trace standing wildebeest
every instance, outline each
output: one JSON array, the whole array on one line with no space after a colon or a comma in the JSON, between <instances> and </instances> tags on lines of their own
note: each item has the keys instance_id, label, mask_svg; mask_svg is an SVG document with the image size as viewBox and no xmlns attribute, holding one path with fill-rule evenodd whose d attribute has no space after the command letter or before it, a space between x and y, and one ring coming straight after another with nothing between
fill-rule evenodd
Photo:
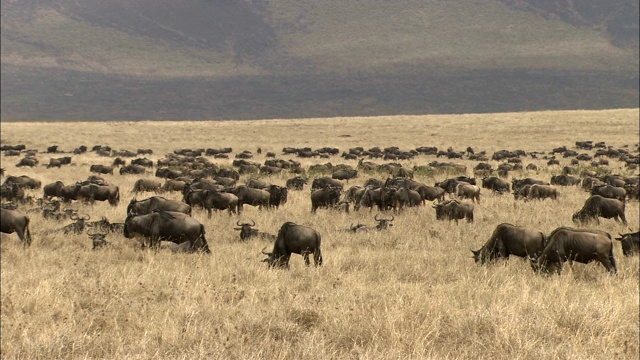
<instances>
[{"instance_id":1,"label":"standing wildebeest","mask_svg":"<svg viewBox=\"0 0 640 360\"><path fill-rule=\"evenodd\" d=\"M368 207L371 211L374 205L381 207L381 197L382 193L380 188L365 187L365 189L360 198L360 201L356 202L354 206L354 210L358 211L362 207Z\"/></svg>"},{"instance_id":2,"label":"standing wildebeest","mask_svg":"<svg viewBox=\"0 0 640 360\"><path fill-rule=\"evenodd\" d=\"M313 254L315 266L322 265L323 260L321 252L321 236L317 231L309 227L298 225L292 222L285 222L279 230L272 252L268 254L263 248L262 253L268 256L263 262L267 262L270 267L289 267L289 260L292 253L294 253L302 255L307 266L310 264L309 258L309 254Z\"/></svg>"},{"instance_id":3,"label":"standing wildebeest","mask_svg":"<svg viewBox=\"0 0 640 360\"><path fill-rule=\"evenodd\" d=\"M433 201L437 199L440 202L444 201L445 190L443 188L436 186L434 187L425 185L421 185L413 189L419 193L424 203L427 199L429 201Z\"/></svg>"},{"instance_id":4,"label":"standing wildebeest","mask_svg":"<svg viewBox=\"0 0 640 360\"><path fill-rule=\"evenodd\" d=\"M610 234L597 230L593 230L575 229L567 227L559 227L551 232L547 239L547 243L544 249L540 255L534 258L530 258L533 270L537 272L542 270L548 273L555 272L560 275L563 263L569 259L571 265L575 261L581 263L587 264L594 260L599 262L610 272L612 271L617 272L616 264L613 252L613 242Z\"/></svg>"},{"instance_id":5,"label":"standing wildebeest","mask_svg":"<svg viewBox=\"0 0 640 360\"><path fill-rule=\"evenodd\" d=\"M498 193L502 193L510 191L510 184L506 181L494 176L492 177L486 177L482 179L482 187Z\"/></svg>"},{"instance_id":6,"label":"standing wildebeest","mask_svg":"<svg viewBox=\"0 0 640 360\"><path fill-rule=\"evenodd\" d=\"M347 180L352 179L357 177L357 170L353 169L339 169L341 170L337 170L332 173L332 178L334 179L343 180Z\"/></svg>"},{"instance_id":7,"label":"standing wildebeest","mask_svg":"<svg viewBox=\"0 0 640 360\"><path fill-rule=\"evenodd\" d=\"M549 183L541 180L538 180L530 178L527 178L523 179L512 179L512 188L515 192L521 188L526 185L532 185L536 184L541 185L549 185Z\"/></svg>"},{"instance_id":8,"label":"standing wildebeest","mask_svg":"<svg viewBox=\"0 0 640 360\"><path fill-rule=\"evenodd\" d=\"M322 178L317 178L313 180L312 185L312 191L318 189L320 189L330 187L337 187L341 190L343 189L343 185L341 181L336 179L334 179L327 177L320 177Z\"/></svg>"},{"instance_id":9,"label":"standing wildebeest","mask_svg":"<svg viewBox=\"0 0 640 360\"><path fill-rule=\"evenodd\" d=\"M543 200L547 198L557 199L558 195L557 189L548 185L541 185L535 184L530 186L529 191L526 197L526 201L536 199Z\"/></svg>"},{"instance_id":10,"label":"standing wildebeest","mask_svg":"<svg viewBox=\"0 0 640 360\"><path fill-rule=\"evenodd\" d=\"M473 222L473 215L474 205L467 203L461 203L456 200L450 200L443 203L439 204L433 206L436 212L436 220L442 220L446 219L450 221L455 220L457 225L458 220L466 218L468 222Z\"/></svg>"},{"instance_id":11,"label":"standing wildebeest","mask_svg":"<svg viewBox=\"0 0 640 360\"><path fill-rule=\"evenodd\" d=\"M472 201L479 203L480 192L480 188L474 185L467 184L463 183L459 183L456 188L456 195L463 199L467 198L468 199L472 199Z\"/></svg>"},{"instance_id":12,"label":"standing wildebeest","mask_svg":"<svg viewBox=\"0 0 640 360\"><path fill-rule=\"evenodd\" d=\"M23 202L25 198L25 193L23 189L16 183L5 184L6 182L0 188L0 198L9 201Z\"/></svg>"},{"instance_id":13,"label":"standing wildebeest","mask_svg":"<svg viewBox=\"0 0 640 360\"><path fill-rule=\"evenodd\" d=\"M614 239L621 242L623 253L626 256L632 256L636 254L640 253L640 232L634 232L636 233L619 234L620 237Z\"/></svg>"},{"instance_id":14,"label":"standing wildebeest","mask_svg":"<svg viewBox=\"0 0 640 360\"><path fill-rule=\"evenodd\" d=\"M153 161L149 159L145 158L137 158L132 160L131 159L131 164L134 165L139 165L144 167L151 168L153 167Z\"/></svg>"},{"instance_id":15,"label":"standing wildebeest","mask_svg":"<svg viewBox=\"0 0 640 360\"><path fill-rule=\"evenodd\" d=\"M189 205L179 201L167 199L160 196L151 196L153 197L138 201L134 197L130 202L127 208L127 215L142 215L151 213L156 209L161 209L167 211L181 212L190 215L192 211Z\"/></svg>"},{"instance_id":16,"label":"standing wildebeest","mask_svg":"<svg viewBox=\"0 0 640 360\"><path fill-rule=\"evenodd\" d=\"M158 181L150 179L138 179L134 184L132 191L133 193L144 192L150 192L152 191L157 193L162 191L162 184Z\"/></svg>"},{"instance_id":17,"label":"standing wildebeest","mask_svg":"<svg viewBox=\"0 0 640 360\"><path fill-rule=\"evenodd\" d=\"M257 206L260 208L269 206L270 194L267 190L257 189L250 188L245 185L241 185L231 189L228 189L226 192L232 193L238 197L238 206L237 204L238 213L242 212L244 203L245 204L253 206Z\"/></svg>"},{"instance_id":18,"label":"standing wildebeest","mask_svg":"<svg viewBox=\"0 0 640 360\"><path fill-rule=\"evenodd\" d=\"M335 187L328 187L319 189L311 191L311 203L312 207L311 209L312 213L316 213L317 208L322 207L326 207L330 208L336 205L340 201L341 188Z\"/></svg>"},{"instance_id":19,"label":"standing wildebeest","mask_svg":"<svg viewBox=\"0 0 640 360\"><path fill-rule=\"evenodd\" d=\"M188 183L182 180L166 179L165 183L164 184L161 189L161 190L166 192L169 191L176 191L183 192L186 187L187 187Z\"/></svg>"},{"instance_id":20,"label":"standing wildebeest","mask_svg":"<svg viewBox=\"0 0 640 360\"><path fill-rule=\"evenodd\" d=\"M269 207L273 207L278 208L282 204L287 203L288 193L288 189L285 187L281 187L277 185L272 185L266 189L270 194Z\"/></svg>"},{"instance_id":21,"label":"standing wildebeest","mask_svg":"<svg viewBox=\"0 0 640 360\"><path fill-rule=\"evenodd\" d=\"M112 166L98 165L91 165L89 170L91 171L89 172L93 172L101 174L109 174L113 175L113 168Z\"/></svg>"},{"instance_id":22,"label":"standing wildebeest","mask_svg":"<svg viewBox=\"0 0 640 360\"><path fill-rule=\"evenodd\" d=\"M23 243L23 247L28 247L31 243L31 237L29 229L29 219L27 216L16 210L0 208L0 232L8 234L15 232Z\"/></svg>"},{"instance_id":23,"label":"standing wildebeest","mask_svg":"<svg viewBox=\"0 0 640 360\"><path fill-rule=\"evenodd\" d=\"M159 246L161 240L169 241L180 244L186 241L190 242L190 251L202 250L206 253L211 253L205 237L205 230L204 225L188 215L181 212L167 211L160 209L156 209L149 214L134 216L128 216L125 221L124 230L124 237L131 238L138 234L150 239L150 247L155 247Z\"/></svg>"},{"instance_id":24,"label":"standing wildebeest","mask_svg":"<svg viewBox=\"0 0 640 360\"><path fill-rule=\"evenodd\" d=\"M5 185L9 185L13 183L17 184L21 189L39 189L41 186L41 181L30 177L25 175L19 176L8 176L5 180L3 184Z\"/></svg>"},{"instance_id":25,"label":"standing wildebeest","mask_svg":"<svg viewBox=\"0 0 640 360\"><path fill-rule=\"evenodd\" d=\"M286 183L286 187L291 190L303 190L304 185L307 184L307 180L301 177L302 176L297 176L295 177L287 180Z\"/></svg>"},{"instance_id":26,"label":"standing wildebeest","mask_svg":"<svg viewBox=\"0 0 640 360\"><path fill-rule=\"evenodd\" d=\"M248 240L253 237L266 239L271 241L275 241L277 237L274 235L268 233L262 232L257 229L251 227L255 226L255 222L251 219L252 223L251 224L247 223L240 223L238 220L236 224L240 228L233 228L240 231L240 238L244 241Z\"/></svg>"},{"instance_id":27,"label":"standing wildebeest","mask_svg":"<svg viewBox=\"0 0 640 360\"><path fill-rule=\"evenodd\" d=\"M87 201L93 204L96 201L108 201L111 206L117 206L120 200L119 189L117 186L107 185L103 185L90 184L81 186L77 193L78 200L82 200Z\"/></svg>"},{"instance_id":28,"label":"standing wildebeest","mask_svg":"<svg viewBox=\"0 0 640 360\"><path fill-rule=\"evenodd\" d=\"M544 248L546 242L546 238L544 234L537 230L529 228L511 225L512 224L502 223L496 227L488 241L478 250L471 250L476 263L484 264L486 262L490 262L499 258L507 259L511 255L522 257L537 256L541 253Z\"/></svg>"},{"instance_id":29,"label":"standing wildebeest","mask_svg":"<svg viewBox=\"0 0 640 360\"><path fill-rule=\"evenodd\" d=\"M267 189L272 186L271 185L271 184L259 179L255 178L249 178L245 183L247 187L257 189Z\"/></svg>"},{"instance_id":30,"label":"standing wildebeest","mask_svg":"<svg viewBox=\"0 0 640 360\"><path fill-rule=\"evenodd\" d=\"M605 198L616 199L625 202L627 193L625 189L621 187L618 187L606 184L607 185L594 185L591 190L591 195L599 195Z\"/></svg>"},{"instance_id":31,"label":"standing wildebeest","mask_svg":"<svg viewBox=\"0 0 640 360\"><path fill-rule=\"evenodd\" d=\"M204 190L204 207L208 213L208 217L211 219L212 209L223 210L228 210L230 216L234 211L237 215L238 203L238 197L232 193L220 192L216 190Z\"/></svg>"},{"instance_id":32,"label":"standing wildebeest","mask_svg":"<svg viewBox=\"0 0 640 360\"><path fill-rule=\"evenodd\" d=\"M580 185L581 180L577 177L569 175L563 174L561 175L555 175L551 177L551 182L550 180L551 185L570 186L576 186Z\"/></svg>"},{"instance_id":33,"label":"standing wildebeest","mask_svg":"<svg viewBox=\"0 0 640 360\"><path fill-rule=\"evenodd\" d=\"M599 225L599 216L608 219L614 218L617 222L621 220L623 224L627 224L625 216L625 203L619 200L605 198L599 195L593 195L585 201L584 206L577 212L573 215L572 220L575 222L585 222L594 218Z\"/></svg>"}]
</instances>

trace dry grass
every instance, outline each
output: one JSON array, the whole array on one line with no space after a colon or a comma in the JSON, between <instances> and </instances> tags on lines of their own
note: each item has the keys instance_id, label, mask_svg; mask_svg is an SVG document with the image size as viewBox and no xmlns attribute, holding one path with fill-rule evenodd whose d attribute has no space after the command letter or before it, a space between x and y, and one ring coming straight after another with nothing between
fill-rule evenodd
<instances>
[{"instance_id":1,"label":"dry grass","mask_svg":"<svg viewBox=\"0 0 640 360\"><path fill-rule=\"evenodd\" d=\"M288 203L276 211L261 211L247 206L241 219L254 219L261 230L275 233L285 220L312 226L322 234L325 266L306 269L300 256L293 256L290 271L267 269L260 251L268 242L240 243L233 227L238 218L217 212L210 221L200 210L194 216L205 224L213 255L183 255L139 250L137 242L110 234L111 248L93 252L86 236L43 235L44 231L63 226L32 214L33 245L23 251L15 235L2 235L1 358L151 358L174 359L211 358L272 358L283 359L318 358L544 358L638 358L638 257L624 258L619 244L615 247L619 275L610 277L599 264L566 266L561 276L534 275L528 263L517 258L490 266L475 266L468 247L479 247L499 223L506 222L534 227L547 233L560 225L571 225L571 214L580 207L588 195L577 188L562 188L559 201L515 202L511 195L493 195L485 191L475 213L475 224L438 222L431 207L409 209L396 216L395 226L385 233L351 235L341 231L354 222L373 224L373 214L363 211L346 214L322 210L311 216L308 189L290 194ZM403 150L423 146L465 148L469 145L478 150L518 149L543 151L579 140L605 141L614 146L638 143L638 110L621 110L442 116L319 119L280 121L212 122L62 123L2 123L2 143L25 145L42 150L53 143L68 151L80 145L108 144L117 149L153 148L153 159L182 147L234 147L234 153L258 148L279 153L283 146L334 146L344 150L354 146L398 146ZM74 166L58 169L15 169L17 159L4 157L2 165L11 175L27 174L48 183L59 179L67 183L88 177L88 164L108 164L112 160L90 154L73 157ZM122 202L114 209L105 204L80 207L84 212L122 222L136 176L105 176L121 188ZM543 160L535 161L541 170L514 174L545 179L560 171L560 167L547 168ZM638 230L638 202L630 202L626 211L631 229ZM615 234L629 230L609 219L593 226ZM352 184L361 184L370 176L382 178L383 174L363 174ZM426 164L435 158L422 156L407 164ZM289 174L266 178L281 186ZM416 179L429 184L446 176L441 174L434 179L421 176ZM625 169L612 162L611 171L625 173ZM332 158L331 163L356 163ZM327 160L303 160L304 165ZM40 162L48 162L48 155L41 154ZM462 159L469 168L475 163Z\"/></svg>"}]
</instances>

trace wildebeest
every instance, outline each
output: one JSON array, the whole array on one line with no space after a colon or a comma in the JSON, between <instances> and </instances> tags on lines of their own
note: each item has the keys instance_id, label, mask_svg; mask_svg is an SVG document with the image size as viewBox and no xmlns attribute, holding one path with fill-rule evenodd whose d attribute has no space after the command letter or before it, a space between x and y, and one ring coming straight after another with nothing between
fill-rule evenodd
<instances>
[{"instance_id":1,"label":"wildebeest","mask_svg":"<svg viewBox=\"0 0 640 360\"><path fill-rule=\"evenodd\" d=\"M29 223L30 219L28 217L17 210L5 209L3 206L0 210L0 232L7 234L16 233L22 242L24 247L28 247L31 243L31 237L29 229Z\"/></svg>"},{"instance_id":2,"label":"wildebeest","mask_svg":"<svg viewBox=\"0 0 640 360\"><path fill-rule=\"evenodd\" d=\"M422 199L424 203L425 200L432 201L437 200L440 202L444 201L445 191L443 188L436 186L434 187L425 185L421 185L413 189L418 192Z\"/></svg>"},{"instance_id":3,"label":"wildebeest","mask_svg":"<svg viewBox=\"0 0 640 360\"><path fill-rule=\"evenodd\" d=\"M160 209L167 211L181 212L190 215L192 211L189 205L179 201L169 199L159 196L152 196L152 197L139 201L134 198L131 200L127 208L127 215L133 214L134 215L141 215L148 214L159 208Z\"/></svg>"},{"instance_id":4,"label":"wildebeest","mask_svg":"<svg viewBox=\"0 0 640 360\"><path fill-rule=\"evenodd\" d=\"M506 259L511 255L526 258L530 256L538 256L544 248L546 240L544 233L534 229L525 227L510 225L512 224L502 223L496 227L489 239L479 250L471 250L476 263L484 264L486 262L490 262L500 258Z\"/></svg>"},{"instance_id":5,"label":"wildebeest","mask_svg":"<svg viewBox=\"0 0 640 360\"><path fill-rule=\"evenodd\" d=\"M89 171L101 174L109 174L113 175L113 168L112 166L98 165L91 165Z\"/></svg>"},{"instance_id":6,"label":"wildebeest","mask_svg":"<svg viewBox=\"0 0 640 360\"><path fill-rule=\"evenodd\" d=\"M289 260L292 253L294 253L302 255L307 266L310 264L309 258L309 254L313 254L315 267L322 265L323 260L321 252L321 235L315 230L306 226L296 224L292 222L285 222L281 227L278 233L272 252L268 253L263 248L262 253L268 256L263 262L267 262L270 267L289 267Z\"/></svg>"},{"instance_id":7,"label":"wildebeest","mask_svg":"<svg viewBox=\"0 0 640 360\"><path fill-rule=\"evenodd\" d=\"M8 184L5 182L0 188L0 198L9 201L13 201L22 203L25 198L25 193L23 189L16 183L12 183Z\"/></svg>"},{"instance_id":8,"label":"wildebeest","mask_svg":"<svg viewBox=\"0 0 640 360\"><path fill-rule=\"evenodd\" d=\"M338 203L340 199L341 192L341 188L335 187L327 187L319 189L311 191L311 210L314 214L319 207L332 207Z\"/></svg>"},{"instance_id":9,"label":"wildebeest","mask_svg":"<svg viewBox=\"0 0 640 360\"><path fill-rule=\"evenodd\" d=\"M541 185L549 185L549 183L545 181L533 179L531 178L527 178L523 179L512 179L512 188L515 192L521 188L526 185L532 185L536 184Z\"/></svg>"},{"instance_id":10,"label":"wildebeest","mask_svg":"<svg viewBox=\"0 0 640 360\"><path fill-rule=\"evenodd\" d=\"M162 239L176 243L190 242L190 251L202 250L206 253L211 253L205 237L205 229L203 224L183 212L167 211L160 209L156 209L149 214L134 216L129 215L125 221L123 233L126 238L131 238L138 234L150 239L150 247L157 247Z\"/></svg>"},{"instance_id":11,"label":"wildebeest","mask_svg":"<svg viewBox=\"0 0 640 360\"><path fill-rule=\"evenodd\" d=\"M43 198L45 199L49 199L52 197L56 197L60 196L60 194L65 185L62 181L56 181L56 182L49 184L45 185L43 188Z\"/></svg>"},{"instance_id":12,"label":"wildebeest","mask_svg":"<svg viewBox=\"0 0 640 360\"><path fill-rule=\"evenodd\" d=\"M434 205L433 207L436 212L436 220L455 220L457 225L459 219L467 219L468 222L473 222L473 215L474 205L467 203L461 203L455 199L453 200L449 200L443 203Z\"/></svg>"},{"instance_id":13,"label":"wildebeest","mask_svg":"<svg viewBox=\"0 0 640 360\"><path fill-rule=\"evenodd\" d=\"M479 203L480 193L480 188L474 185L462 183L459 183L456 188L456 195L463 199L472 199L472 201Z\"/></svg>"},{"instance_id":14,"label":"wildebeest","mask_svg":"<svg viewBox=\"0 0 640 360\"><path fill-rule=\"evenodd\" d=\"M62 228L62 231L66 234L74 233L75 234L80 234L84 231L85 225L85 221L90 219L90 215L86 215L80 218L77 214L73 213L68 217L75 222L67 225Z\"/></svg>"},{"instance_id":15,"label":"wildebeest","mask_svg":"<svg viewBox=\"0 0 640 360\"><path fill-rule=\"evenodd\" d=\"M144 167L151 168L153 167L153 161L149 159L145 158L137 158L132 160L131 159L131 164L134 165L139 165Z\"/></svg>"},{"instance_id":16,"label":"wildebeest","mask_svg":"<svg viewBox=\"0 0 640 360\"><path fill-rule=\"evenodd\" d=\"M137 174L142 175L140 174L145 174L146 170L145 166L139 165L135 165L131 164L129 165L125 165L121 167L119 171L120 175L129 174Z\"/></svg>"},{"instance_id":17,"label":"wildebeest","mask_svg":"<svg viewBox=\"0 0 640 360\"><path fill-rule=\"evenodd\" d=\"M238 213L242 212L244 203L245 204L253 206L257 206L260 208L269 206L270 194L267 190L257 189L250 188L245 185L240 185L236 187L228 189L225 191L232 193L238 197L238 206L237 204Z\"/></svg>"},{"instance_id":18,"label":"wildebeest","mask_svg":"<svg viewBox=\"0 0 640 360\"><path fill-rule=\"evenodd\" d=\"M541 185L535 184L530 186L529 191L526 197L526 200L532 200L536 199L543 200L547 198L556 199L558 198L558 191L554 187L547 185Z\"/></svg>"},{"instance_id":19,"label":"wildebeest","mask_svg":"<svg viewBox=\"0 0 640 360\"><path fill-rule=\"evenodd\" d=\"M572 263L575 261L581 263L587 264L594 260L599 262L610 272L617 272L617 269L613 251L613 242L610 234L602 231L596 230L575 229L567 227L559 227L551 232L547 239L547 243L539 256L530 258L532 267L535 272L542 271L549 273L555 272L560 275L563 263L568 260Z\"/></svg>"},{"instance_id":20,"label":"wildebeest","mask_svg":"<svg viewBox=\"0 0 640 360\"><path fill-rule=\"evenodd\" d=\"M110 232L107 230L97 231L93 231L89 228L86 233L88 235L92 242L92 250L95 250L104 246L109 245L109 244L106 240L106 235Z\"/></svg>"},{"instance_id":21,"label":"wildebeest","mask_svg":"<svg viewBox=\"0 0 640 360\"><path fill-rule=\"evenodd\" d=\"M632 256L636 254L640 253L640 232L634 232L636 233L619 234L620 237L614 239L621 242L623 253L626 256Z\"/></svg>"},{"instance_id":22,"label":"wildebeest","mask_svg":"<svg viewBox=\"0 0 640 360\"><path fill-rule=\"evenodd\" d=\"M266 239L271 241L275 241L277 237L275 235L259 231L259 230L252 227L256 226L255 221L251 220L251 224L247 223L240 223L240 221L237 221L236 225L240 227L233 229L240 231L240 239L244 241L248 240L251 238L259 238Z\"/></svg>"},{"instance_id":23,"label":"wildebeest","mask_svg":"<svg viewBox=\"0 0 640 360\"><path fill-rule=\"evenodd\" d=\"M391 226L393 226L392 221L396 218L392 215L390 219L382 218L378 219L378 213L374 218L378 225L372 228L362 224L358 224L354 226L353 224L350 225L349 232L365 232L371 230L379 230L377 231L387 230Z\"/></svg>"},{"instance_id":24,"label":"wildebeest","mask_svg":"<svg viewBox=\"0 0 640 360\"><path fill-rule=\"evenodd\" d=\"M562 175L556 175L552 176L550 181L551 185L570 186L577 186L580 184L581 180L577 177L565 174L560 174Z\"/></svg>"},{"instance_id":25,"label":"wildebeest","mask_svg":"<svg viewBox=\"0 0 640 360\"><path fill-rule=\"evenodd\" d=\"M486 177L482 179L482 187L498 193L502 193L510 191L510 184L506 181L494 176L491 177Z\"/></svg>"},{"instance_id":26,"label":"wildebeest","mask_svg":"<svg viewBox=\"0 0 640 360\"><path fill-rule=\"evenodd\" d=\"M3 184L8 185L14 183L18 185L22 189L39 189L41 186L41 181L30 177L25 175L19 176L8 176L5 180Z\"/></svg>"},{"instance_id":27,"label":"wildebeest","mask_svg":"<svg viewBox=\"0 0 640 360\"><path fill-rule=\"evenodd\" d=\"M188 184L187 182L179 180L170 179L166 179L166 180L161 189L163 191L177 191L182 192Z\"/></svg>"},{"instance_id":28,"label":"wildebeest","mask_svg":"<svg viewBox=\"0 0 640 360\"><path fill-rule=\"evenodd\" d=\"M307 184L307 180L301 177L302 176L297 176L295 177L287 180L286 183L286 187L291 190L303 190L304 185Z\"/></svg>"},{"instance_id":29,"label":"wildebeest","mask_svg":"<svg viewBox=\"0 0 640 360\"><path fill-rule=\"evenodd\" d=\"M245 183L247 187L257 189L268 189L271 185L271 184L259 179L255 178L249 178Z\"/></svg>"},{"instance_id":30,"label":"wildebeest","mask_svg":"<svg viewBox=\"0 0 640 360\"><path fill-rule=\"evenodd\" d=\"M358 174L357 170L353 169L338 169L332 173L332 178L334 179L343 180L347 180L351 179L356 178Z\"/></svg>"},{"instance_id":31,"label":"wildebeest","mask_svg":"<svg viewBox=\"0 0 640 360\"><path fill-rule=\"evenodd\" d=\"M340 189L341 191L343 188L343 184L340 180L334 179L327 177L320 177L322 178L317 178L313 180L312 185L312 191L318 189L320 189L328 187L336 187Z\"/></svg>"},{"instance_id":32,"label":"wildebeest","mask_svg":"<svg viewBox=\"0 0 640 360\"><path fill-rule=\"evenodd\" d=\"M109 185L103 185L89 184L87 185L81 186L77 193L78 200L83 200L92 203L96 201L108 201L111 206L117 206L120 200L119 189L117 186Z\"/></svg>"},{"instance_id":33,"label":"wildebeest","mask_svg":"<svg viewBox=\"0 0 640 360\"><path fill-rule=\"evenodd\" d=\"M158 181L150 179L138 179L134 184L132 191L133 193L144 192L162 192L162 184Z\"/></svg>"},{"instance_id":34,"label":"wildebeest","mask_svg":"<svg viewBox=\"0 0 640 360\"><path fill-rule=\"evenodd\" d=\"M14 166L19 167L24 167L22 166L32 167L36 166L39 162L38 162L37 158L36 158L32 156L27 156L23 158Z\"/></svg>"},{"instance_id":35,"label":"wildebeest","mask_svg":"<svg viewBox=\"0 0 640 360\"><path fill-rule=\"evenodd\" d=\"M282 204L287 202L288 193L288 189L285 187L281 187L277 185L272 185L266 189L270 193L269 207L273 207L278 208Z\"/></svg>"},{"instance_id":36,"label":"wildebeest","mask_svg":"<svg viewBox=\"0 0 640 360\"><path fill-rule=\"evenodd\" d=\"M368 207L370 212L375 204L380 208L382 206L381 201L381 188L366 187L360 198L360 201L356 202L354 206L354 210L358 211L362 207Z\"/></svg>"},{"instance_id":37,"label":"wildebeest","mask_svg":"<svg viewBox=\"0 0 640 360\"><path fill-rule=\"evenodd\" d=\"M228 210L230 216L233 212L238 213L238 203L239 199L235 194L224 192L220 192L216 190L204 190L204 207L208 213L208 217L211 219L212 209L223 210Z\"/></svg>"},{"instance_id":38,"label":"wildebeest","mask_svg":"<svg viewBox=\"0 0 640 360\"><path fill-rule=\"evenodd\" d=\"M617 199L624 202L627 194L625 189L621 187L618 187L606 184L607 185L594 185L591 190L591 195L599 195L603 197L613 199Z\"/></svg>"},{"instance_id":39,"label":"wildebeest","mask_svg":"<svg viewBox=\"0 0 640 360\"><path fill-rule=\"evenodd\" d=\"M575 222L585 222L594 219L599 225L599 216L608 219L614 218L617 222L621 220L623 224L627 224L625 216L625 202L615 199L611 199L605 198L599 195L593 195L586 200L584 205L578 212L574 213L572 220Z\"/></svg>"},{"instance_id":40,"label":"wildebeest","mask_svg":"<svg viewBox=\"0 0 640 360\"><path fill-rule=\"evenodd\" d=\"M176 170L171 169L167 168L158 168L156 171L155 176L157 177L169 179L175 179L181 176L183 174L182 173Z\"/></svg>"}]
</instances>

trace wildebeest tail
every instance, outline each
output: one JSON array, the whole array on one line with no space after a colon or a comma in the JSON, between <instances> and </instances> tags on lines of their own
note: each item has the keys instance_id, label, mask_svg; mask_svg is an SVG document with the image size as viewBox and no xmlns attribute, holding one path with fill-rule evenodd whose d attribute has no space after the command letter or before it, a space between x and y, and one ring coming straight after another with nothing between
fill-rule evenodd
<instances>
[{"instance_id":1,"label":"wildebeest tail","mask_svg":"<svg viewBox=\"0 0 640 360\"><path fill-rule=\"evenodd\" d=\"M616 262L614 256L613 249L614 247L612 242L611 245L609 253L609 259L612 267L615 273L617 274L617 267Z\"/></svg>"},{"instance_id":2,"label":"wildebeest tail","mask_svg":"<svg viewBox=\"0 0 640 360\"><path fill-rule=\"evenodd\" d=\"M317 245L314 251L314 262L316 266L318 266L322 265L323 261L321 250L321 235L318 233L316 233L317 241Z\"/></svg>"},{"instance_id":3,"label":"wildebeest tail","mask_svg":"<svg viewBox=\"0 0 640 360\"><path fill-rule=\"evenodd\" d=\"M211 254L211 250L209 248L207 241L205 237L205 229L203 224L201 224L200 227L200 236L202 240L203 245L202 248L205 253L210 254Z\"/></svg>"},{"instance_id":4,"label":"wildebeest tail","mask_svg":"<svg viewBox=\"0 0 640 360\"><path fill-rule=\"evenodd\" d=\"M24 234L24 246L26 247L30 246L31 242L31 236L29 228L29 224L30 220L28 217L24 217L26 218Z\"/></svg>"}]
</instances>

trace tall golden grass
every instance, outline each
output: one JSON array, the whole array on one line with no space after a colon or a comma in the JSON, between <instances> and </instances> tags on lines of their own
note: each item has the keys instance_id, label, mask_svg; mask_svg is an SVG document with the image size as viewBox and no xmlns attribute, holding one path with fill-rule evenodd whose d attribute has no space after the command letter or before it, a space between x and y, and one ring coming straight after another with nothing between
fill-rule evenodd
<instances>
[{"instance_id":1,"label":"tall golden grass","mask_svg":"<svg viewBox=\"0 0 640 360\"><path fill-rule=\"evenodd\" d=\"M560 200L516 202L511 194L496 195L484 190L475 210L475 223L437 221L430 205L401 211L389 231L352 234L343 231L352 223L374 224L375 210L344 213L321 209L312 216L308 186L301 192L290 191L289 202L277 210L260 210L247 206L241 216L218 212L210 219L199 209L193 215L205 225L212 255L178 254L141 250L138 242L113 233L106 238L112 245L93 252L87 235L44 234L67 224L42 219L38 213L30 214L33 245L24 251L15 234L1 236L1 358L28 358L296 359L305 358L340 359L346 358L391 359L504 358L533 359L638 358L639 257L623 257L619 242L614 245L619 274L609 276L600 264L565 264L562 276L535 275L527 261L517 258L487 266L476 266L468 248L479 248L497 225L504 222L536 228L547 233L559 226L573 226L570 215L581 207L588 194L575 187L560 188ZM337 147L342 151L354 146L395 146L408 150L419 146L494 151L499 149L545 151L580 140L604 141L617 147L628 145L635 150L639 132L638 109L622 110L431 116L410 116L222 122L140 122L2 123L2 144L22 144L42 150L54 143L67 152L78 146L100 144L119 149L153 148L153 161L178 148L233 147L234 152L263 148L254 160L262 162L266 151L281 153L282 146ZM301 257L294 254L289 271L268 269L259 250L273 246L267 241L240 242L235 222L253 219L261 230L275 234L283 222L292 221L315 228L322 234L323 267L305 267ZM72 165L59 169L15 168L16 158L1 157L8 175L30 175L45 184L58 180L68 183L87 178L89 164L109 164L113 160L90 153L73 157ZM105 175L104 177L121 188L119 206L74 204L94 219L105 215L110 221L123 221L136 176ZM609 219L588 226L615 234L639 229L639 202L628 202L626 209L629 228ZM562 168L527 158L540 170L515 172L511 176L548 179ZM369 177L385 178L385 174L363 173L347 185L362 184ZM423 165L436 159L430 156L420 156L402 165ZM268 182L283 185L292 173L265 177ZM416 180L429 184L447 177L441 174L431 177L416 175ZM608 167L612 173L633 174L615 161ZM329 162L356 165L355 161L332 157ZM457 160L468 167L470 176L474 161ZM328 160L300 160L304 166ZM41 163L48 162L49 155L38 154ZM165 196L179 200L178 193ZM232 160L215 160L224 165ZM29 192L41 197L41 190Z\"/></svg>"}]
</instances>

